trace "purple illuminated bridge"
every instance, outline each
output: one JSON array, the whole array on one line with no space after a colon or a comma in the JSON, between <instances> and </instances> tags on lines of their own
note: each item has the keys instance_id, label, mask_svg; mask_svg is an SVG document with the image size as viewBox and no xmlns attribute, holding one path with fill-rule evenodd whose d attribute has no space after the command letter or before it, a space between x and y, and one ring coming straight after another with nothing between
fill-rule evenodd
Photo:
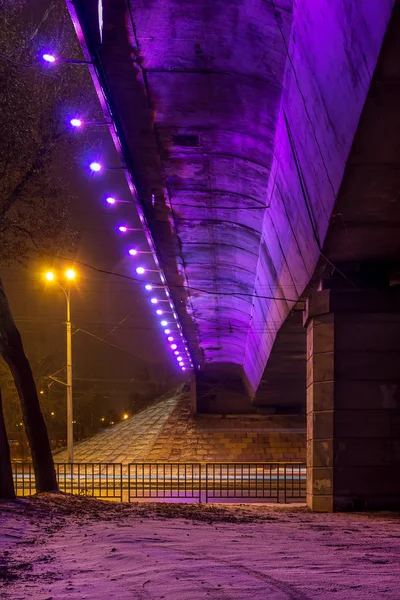
<instances>
[{"instance_id":1,"label":"purple illuminated bridge","mask_svg":"<svg viewBox=\"0 0 400 600\"><path fill-rule=\"evenodd\" d=\"M372 110L360 120L371 86L395 0L302 0L195 0L77 0L68 3L87 59L92 60L120 138L123 156L133 180L189 346L197 377L198 409L210 412L251 412L255 407L291 409L305 406L306 368L306 336L302 316L306 299L326 276L332 281L353 282L348 265L362 262L399 260L399 245L387 238L388 207L372 209L368 203L375 192L366 163L379 163L379 155L368 155L366 148L380 144L376 132L363 145L362 134L380 118ZM374 220L374 251L369 242ZM354 146L357 130L362 140ZM385 71L379 78L395 76ZM377 239L388 241L378 248ZM337 209L342 201L348 209Z\"/></svg>"}]
</instances>

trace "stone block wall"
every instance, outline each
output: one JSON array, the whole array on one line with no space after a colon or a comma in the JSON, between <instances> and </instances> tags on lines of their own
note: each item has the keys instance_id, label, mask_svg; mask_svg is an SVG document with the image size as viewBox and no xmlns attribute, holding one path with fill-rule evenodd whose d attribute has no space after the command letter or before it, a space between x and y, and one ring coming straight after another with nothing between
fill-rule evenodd
<instances>
[{"instance_id":1,"label":"stone block wall","mask_svg":"<svg viewBox=\"0 0 400 600\"><path fill-rule=\"evenodd\" d=\"M160 433L155 443L148 454L146 460L153 461L208 462L269 462L273 461L286 462L305 462L305 418L301 416L222 415L191 415L188 404L188 399L183 396Z\"/></svg>"},{"instance_id":2,"label":"stone block wall","mask_svg":"<svg viewBox=\"0 0 400 600\"><path fill-rule=\"evenodd\" d=\"M400 506L400 482L398 475L400 467L400 295L395 290L388 292L331 291L317 292L308 307L307 344L307 462L308 466L307 501L312 510L323 511L370 508L387 508Z\"/></svg>"},{"instance_id":3,"label":"stone block wall","mask_svg":"<svg viewBox=\"0 0 400 600\"><path fill-rule=\"evenodd\" d=\"M286 416L234 415L196 415L192 414L190 393L179 390L167 398L163 398L137 415L103 431L91 438L75 445L75 462L120 462L124 464L138 462L305 462L305 416ZM66 452L55 454L55 461L60 462L66 461Z\"/></svg>"}]
</instances>

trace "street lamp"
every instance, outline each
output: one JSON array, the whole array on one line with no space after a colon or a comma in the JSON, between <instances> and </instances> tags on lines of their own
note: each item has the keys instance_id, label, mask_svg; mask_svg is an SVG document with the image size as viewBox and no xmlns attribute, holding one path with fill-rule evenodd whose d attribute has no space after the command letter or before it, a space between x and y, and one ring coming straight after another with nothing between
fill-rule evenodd
<instances>
[{"instance_id":1,"label":"street lamp","mask_svg":"<svg viewBox=\"0 0 400 600\"><path fill-rule=\"evenodd\" d=\"M71 119L70 120L70 125L75 128L79 128L86 125L101 126L107 125L111 125L112 123L111 121L107 122L108 121L83 121L81 118L75 117Z\"/></svg>"},{"instance_id":2,"label":"street lamp","mask_svg":"<svg viewBox=\"0 0 400 600\"><path fill-rule=\"evenodd\" d=\"M66 63L64 64L81 65L92 64L92 62L91 61L81 60L61 58L51 53L44 53L43 55L42 53L42 58L46 63L53 64L57 62Z\"/></svg>"},{"instance_id":3,"label":"street lamp","mask_svg":"<svg viewBox=\"0 0 400 600\"><path fill-rule=\"evenodd\" d=\"M73 463L73 408L72 385L72 336L71 313L71 307L70 288L68 284L77 277L74 269L67 269L65 273L67 284L65 287L57 281L54 272L47 272L44 277L50 282L55 282L64 292L66 299L67 316L66 323L67 360L67 381L66 385L67 389L67 446L68 462Z\"/></svg>"}]
</instances>

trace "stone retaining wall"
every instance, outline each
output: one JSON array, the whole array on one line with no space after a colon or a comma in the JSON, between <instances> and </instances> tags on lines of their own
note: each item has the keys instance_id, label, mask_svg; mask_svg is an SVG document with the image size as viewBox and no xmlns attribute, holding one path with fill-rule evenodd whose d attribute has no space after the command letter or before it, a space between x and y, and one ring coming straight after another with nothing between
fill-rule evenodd
<instances>
[{"instance_id":1,"label":"stone retaining wall","mask_svg":"<svg viewBox=\"0 0 400 600\"><path fill-rule=\"evenodd\" d=\"M75 445L74 457L76 462L120 462L125 464L135 462L305 462L306 456L305 416L217 415L192 415L190 395L178 389L176 392L160 399L151 406L129 419L100 432L96 436ZM54 455L57 462L67 461L66 452L62 451Z\"/></svg>"}]
</instances>

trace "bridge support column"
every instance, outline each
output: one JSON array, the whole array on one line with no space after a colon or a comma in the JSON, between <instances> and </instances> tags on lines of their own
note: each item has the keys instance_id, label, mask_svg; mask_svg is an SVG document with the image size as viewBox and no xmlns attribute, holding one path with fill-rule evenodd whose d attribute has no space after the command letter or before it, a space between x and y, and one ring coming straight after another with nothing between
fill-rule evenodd
<instances>
[{"instance_id":1,"label":"bridge support column","mask_svg":"<svg viewBox=\"0 0 400 600\"><path fill-rule=\"evenodd\" d=\"M315 511L356 510L400 507L400 290L388 289L384 291L360 290L325 290L315 293L307 302L305 321L307 332L307 463L308 467L307 498L308 506Z\"/></svg>"}]
</instances>

